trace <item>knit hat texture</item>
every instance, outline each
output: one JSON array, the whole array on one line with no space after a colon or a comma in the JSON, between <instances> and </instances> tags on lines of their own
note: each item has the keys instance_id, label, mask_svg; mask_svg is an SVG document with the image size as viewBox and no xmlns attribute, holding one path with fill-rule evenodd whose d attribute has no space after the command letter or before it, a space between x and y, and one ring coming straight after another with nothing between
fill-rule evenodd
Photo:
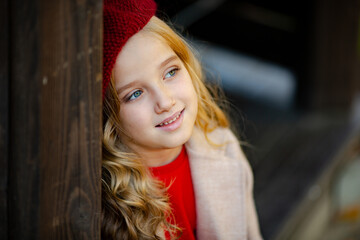
<instances>
[{"instance_id":1,"label":"knit hat texture","mask_svg":"<svg viewBox=\"0 0 360 240\"><path fill-rule=\"evenodd\" d=\"M110 79L111 73L117 57L123 47L129 38L141 30L149 21L151 17L155 15L157 6L153 0L104 0L103 13L104 34L103 37L103 88L102 93L104 98Z\"/></svg>"}]
</instances>

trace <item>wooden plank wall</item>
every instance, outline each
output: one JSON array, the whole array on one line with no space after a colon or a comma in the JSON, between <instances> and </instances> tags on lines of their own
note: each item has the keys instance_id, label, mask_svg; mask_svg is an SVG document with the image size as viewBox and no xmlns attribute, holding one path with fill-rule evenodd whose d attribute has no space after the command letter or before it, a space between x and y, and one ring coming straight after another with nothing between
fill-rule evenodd
<instances>
[{"instance_id":1,"label":"wooden plank wall","mask_svg":"<svg viewBox=\"0 0 360 240\"><path fill-rule=\"evenodd\" d=\"M7 225L3 231L7 231L8 239L100 239L100 224L101 198L100 194L101 158L101 121L102 15L102 0L60 0L48 1L44 0L28 1L13 0L8 2L10 10L9 15L10 77L9 112L9 154L6 158L8 166L7 193ZM4 179L0 178L0 189L2 192ZM6 125L1 117L1 126ZM4 209L1 197L1 212ZM1 149L7 145L1 142ZM7 110L1 109L1 115Z\"/></svg>"},{"instance_id":2,"label":"wooden plank wall","mask_svg":"<svg viewBox=\"0 0 360 240\"><path fill-rule=\"evenodd\" d=\"M0 28L2 32L2 35L0 39L0 108L0 151L1 155L0 160L0 227L0 236L7 240L7 186L8 170L7 161L9 156L8 152L9 140L9 94L8 95L9 85L9 31L8 0L0 1Z\"/></svg>"},{"instance_id":3,"label":"wooden plank wall","mask_svg":"<svg viewBox=\"0 0 360 240\"><path fill-rule=\"evenodd\" d=\"M317 109L334 109L349 108L356 95L360 93L360 0L351 0L347 1L333 0L318 0L314 2L315 8L315 12L314 21L311 23L313 28L313 37L311 46L310 69L310 82L308 90L309 91L310 107Z\"/></svg>"}]
</instances>

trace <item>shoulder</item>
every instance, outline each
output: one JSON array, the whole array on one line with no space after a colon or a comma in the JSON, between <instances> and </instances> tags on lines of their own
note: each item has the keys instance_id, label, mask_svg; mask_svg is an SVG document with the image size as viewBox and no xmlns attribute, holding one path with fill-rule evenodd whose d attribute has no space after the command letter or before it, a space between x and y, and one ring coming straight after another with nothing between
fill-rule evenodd
<instances>
[{"instance_id":1,"label":"shoulder","mask_svg":"<svg viewBox=\"0 0 360 240\"><path fill-rule=\"evenodd\" d=\"M246 234L248 226L248 220L250 215L249 208L251 201L253 180L252 173L246 158L241 149L239 142L234 134L228 128L219 128L208 134L209 140L220 146L215 146L207 141L205 134L199 129L195 129L193 134L186 146L188 153L191 172L197 205L197 234L200 239L228 239L229 237L247 239Z\"/></svg>"},{"instance_id":2,"label":"shoulder","mask_svg":"<svg viewBox=\"0 0 360 240\"><path fill-rule=\"evenodd\" d=\"M253 178L251 168L237 138L231 130L227 128L218 128L208 134L208 138L211 142L217 144L215 145L210 143L201 129L195 128L192 136L186 145L186 148L191 162L193 166L197 165L207 169L213 166L218 169L227 169L226 172L231 172L235 174L239 174L238 171L242 172L246 179L246 185L251 186L253 181Z\"/></svg>"},{"instance_id":3,"label":"shoulder","mask_svg":"<svg viewBox=\"0 0 360 240\"><path fill-rule=\"evenodd\" d=\"M234 158L245 158L240 146L239 142L237 138L231 130L227 128L223 128L219 127L214 130L206 135L202 130L198 128L194 128L192 136L186 145L187 151L193 151L198 154L213 155L217 156L221 155L225 157Z\"/></svg>"}]
</instances>

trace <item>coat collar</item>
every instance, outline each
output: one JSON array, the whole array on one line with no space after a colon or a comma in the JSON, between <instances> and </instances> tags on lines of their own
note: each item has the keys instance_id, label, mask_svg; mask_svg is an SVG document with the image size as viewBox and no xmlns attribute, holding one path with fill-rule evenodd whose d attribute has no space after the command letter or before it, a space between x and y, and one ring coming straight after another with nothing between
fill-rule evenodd
<instances>
[{"instance_id":1,"label":"coat collar","mask_svg":"<svg viewBox=\"0 0 360 240\"><path fill-rule=\"evenodd\" d=\"M212 145L207 141L203 132L199 129L195 128L191 138L186 145L186 147L189 158L193 183L196 199L197 221L197 238L210 240L213 239L246 239L246 233L245 204L244 193L246 192L245 179L245 173L238 158L243 156L239 155L239 143L233 135L230 130L219 128L208 134L208 138L215 144L222 144L218 147Z\"/></svg>"}]
</instances>

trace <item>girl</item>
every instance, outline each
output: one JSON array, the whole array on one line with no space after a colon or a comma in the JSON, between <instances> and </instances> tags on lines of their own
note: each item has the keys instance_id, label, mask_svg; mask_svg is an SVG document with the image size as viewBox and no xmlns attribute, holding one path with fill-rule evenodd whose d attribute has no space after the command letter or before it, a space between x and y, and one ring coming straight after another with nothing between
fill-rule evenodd
<instances>
[{"instance_id":1,"label":"girl","mask_svg":"<svg viewBox=\"0 0 360 240\"><path fill-rule=\"evenodd\" d=\"M201 67L186 42L165 23L155 16L156 4L151 0L104 0L104 34L103 105L104 129L103 144L102 179L102 239L261 239L252 194L252 174L248 163L239 146L239 142L229 129L229 123L224 113L216 104L204 83Z\"/></svg>"}]
</instances>

